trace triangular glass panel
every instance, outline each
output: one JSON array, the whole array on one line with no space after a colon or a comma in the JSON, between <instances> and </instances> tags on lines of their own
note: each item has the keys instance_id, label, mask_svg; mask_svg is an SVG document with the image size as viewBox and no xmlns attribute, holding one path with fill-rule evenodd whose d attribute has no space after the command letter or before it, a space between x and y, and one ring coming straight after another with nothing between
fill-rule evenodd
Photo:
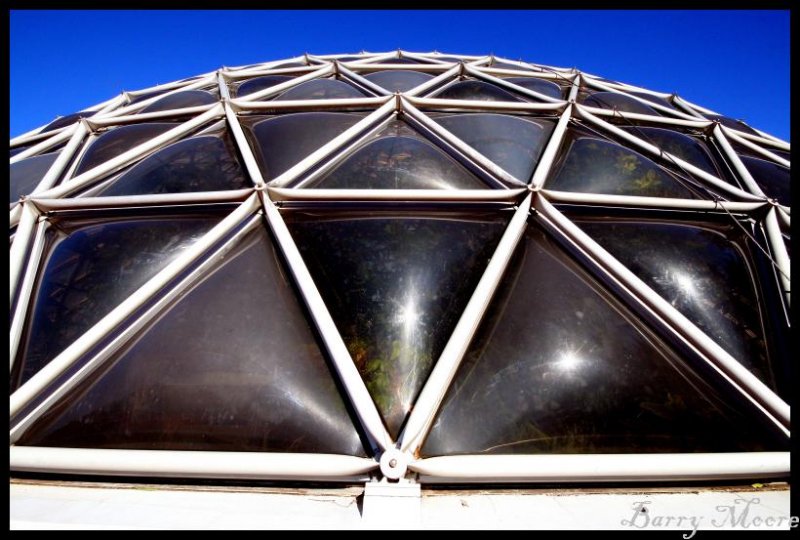
<instances>
[{"instance_id":1,"label":"triangular glass panel","mask_svg":"<svg viewBox=\"0 0 800 540\"><path fill-rule=\"evenodd\" d=\"M277 85L293 79L291 76L279 75L273 75L269 76L262 76L247 80L239 84L235 89L235 97L242 97Z\"/></svg>"},{"instance_id":2,"label":"triangular glass panel","mask_svg":"<svg viewBox=\"0 0 800 540\"><path fill-rule=\"evenodd\" d=\"M570 128L566 133L561 157L553 172L544 186L548 189L575 192L639 196L683 198L698 198L695 194L679 180L645 156L635 151L610 141Z\"/></svg>"},{"instance_id":3,"label":"triangular glass panel","mask_svg":"<svg viewBox=\"0 0 800 540\"><path fill-rule=\"evenodd\" d=\"M705 145L691 136L669 129L640 126L622 127L633 135L658 147L662 150L682 159L716 177L723 177L716 166Z\"/></svg>"},{"instance_id":4,"label":"triangular glass panel","mask_svg":"<svg viewBox=\"0 0 800 540\"><path fill-rule=\"evenodd\" d=\"M217 267L200 276L190 289L32 425L17 444L21 445L165 450L299 452L366 456L364 447L317 338L282 264L280 255L264 225L244 237Z\"/></svg>"},{"instance_id":5,"label":"triangular glass panel","mask_svg":"<svg viewBox=\"0 0 800 540\"><path fill-rule=\"evenodd\" d=\"M762 190L768 197L777 199L780 204L787 206L791 206L790 170L785 166L769 161L755 157L747 156L739 156L753 178Z\"/></svg>"},{"instance_id":6,"label":"triangular glass panel","mask_svg":"<svg viewBox=\"0 0 800 540\"><path fill-rule=\"evenodd\" d=\"M434 145L401 120L393 119L340 163L334 169L315 181L311 187L330 189L485 189L488 185L468 171L453 158Z\"/></svg>"},{"instance_id":7,"label":"triangular glass panel","mask_svg":"<svg viewBox=\"0 0 800 540\"><path fill-rule=\"evenodd\" d=\"M633 113L645 114L646 115L659 116L659 113L647 105L629 96L614 92L602 91L600 92L595 92L583 98L580 102L587 106Z\"/></svg>"},{"instance_id":8,"label":"triangular glass panel","mask_svg":"<svg viewBox=\"0 0 800 540\"><path fill-rule=\"evenodd\" d=\"M440 99L469 100L486 101L517 102L523 101L521 98L501 88L483 81L473 80L462 80L445 87L445 88L429 97Z\"/></svg>"},{"instance_id":9,"label":"triangular glass panel","mask_svg":"<svg viewBox=\"0 0 800 540\"><path fill-rule=\"evenodd\" d=\"M179 125L178 123L168 123L158 122L156 123L146 123L116 127L103 133L92 142L81 158L74 172L74 177L99 165Z\"/></svg>"},{"instance_id":10,"label":"triangular glass panel","mask_svg":"<svg viewBox=\"0 0 800 540\"><path fill-rule=\"evenodd\" d=\"M9 174L9 186L10 204L19 201L22 196L30 195L59 156L60 152L54 152L46 154L33 156L14 163L10 165Z\"/></svg>"},{"instance_id":11,"label":"triangular glass panel","mask_svg":"<svg viewBox=\"0 0 800 540\"><path fill-rule=\"evenodd\" d=\"M226 130L215 133L196 136L173 143L146 158L125 172L94 196L111 196L232 190L253 187L247 178L237 156L237 150Z\"/></svg>"},{"instance_id":12,"label":"triangular glass panel","mask_svg":"<svg viewBox=\"0 0 800 540\"><path fill-rule=\"evenodd\" d=\"M278 101L303 100L341 99L356 98L362 98L367 97L355 87L342 81L334 79L315 79L297 85L287 90L273 100Z\"/></svg>"},{"instance_id":13,"label":"triangular glass panel","mask_svg":"<svg viewBox=\"0 0 800 540\"><path fill-rule=\"evenodd\" d=\"M321 147L364 118L361 114L330 112L300 112L268 118L258 117L242 117L241 121L247 132L251 146L256 156L264 180L269 181L279 176Z\"/></svg>"},{"instance_id":14,"label":"triangular glass panel","mask_svg":"<svg viewBox=\"0 0 800 540\"><path fill-rule=\"evenodd\" d=\"M530 119L500 114L490 114L479 113L436 117L436 121L472 147L524 183L529 182L537 163L554 127L554 122L544 119Z\"/></svg>"},{"instance_id":15,"label":"triangular glass panel","mask_svg":"<svg viewBox=\"0 0 800 540\"><path fill-rule=\"evenodd\" d=\"M133 217L110 219L53 219L51 227L46 230L42 269L36 284L26 329L11 379L13 388L25 382L90 328L218 222L218 216L173 216L160 217Z\"/></svg>"},{"instance_id":16,"label":"triangular glass panel","mask_svg":"<svg viewBox=\"0 0 800 540\"><path fill-rule=\"evenodd\" d=\"M442 351L497 245L510 217L510 211L476 211L403 214L377 211L327 213L326 217L297 210L284 212L287 224L314 280L392 436L396 437L423 384Z\"/></svg>"},{"instance_id":17,"label":"triangular glass panel","mask_svg":"<svg viewBox=\"0 0 800 540\"><path fill-rule=\"evenodd\" d=\"M60 117L54 120L42 129L40 133L43 133L56 130L68 126L75 124L80 118L87 118L92 116L96 112L88 111L81 111L79 112Z\"/></svg>"},{"instance_id":18,"label":"triangular glass panel","mask_svg":"<svg viewBox=\"0 0 800 540\"><path fill-rule=\"evenodd\" d=\"M504 80L526 89L531 90L556 99L563 99L563 91L560 85L553 82L546 80L533 77L511 77L503 79Z\"/></svg>"},{"instance_id":19,"label":"triangular glass panel","mask_svg":"<svg viewBox=\"0 0 800 540\"><path fill-rule=\"evenodd\" d=\"M363 75L363 77L390 92L406 92L426 82L434 77L433 75L417 71L405 70L386 70Z\"/></svg>"},{"instance_id":20,"label":"triangular glass panel","mask_svg":"<svg viewBox=\"0 0 800 540\"><path fill-rule=\"evenodd\" d=\"M649 219L596 218L575 220L578 225L633 272L766 384L776 391L790 380L788 366L769 355L759 300L753 281L754 269L744 256L748 249L746 239L740 228L732 224L671 222Z\"/></svg>"},{"instance_id":21,"label":"triangular glass panel","mask_svg":"<svg viewBox=\"0 0 800 540\"><path fill-rule=\"evenodd\" d=\"M691 367L620 302L601 288L590 275L562 252L532 219L445 397L420 454L424 457L453 454L534 454L719 452L788 450L788 438L726 383L711 384L719 376L711 369Z\"/></svg>"},{"instance_id":22,"label":"triangular glass panel","mask_svg":"<svg viewBox=\"0 0 800 540\"><path fill-rule=\"evenodd\" d=\"M144 108L139 113L150 113L213 104L219 99L214 93L203 90L188 90L174 93L157 100Z\"/></svg>"}]
</instances>

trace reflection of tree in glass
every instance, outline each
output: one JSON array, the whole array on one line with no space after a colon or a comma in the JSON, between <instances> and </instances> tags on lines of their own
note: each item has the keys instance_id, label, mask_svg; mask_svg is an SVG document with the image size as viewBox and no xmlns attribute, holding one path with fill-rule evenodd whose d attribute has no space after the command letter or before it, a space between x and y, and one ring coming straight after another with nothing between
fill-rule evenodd
<instances>
[{"instance_id":1,"label":"reflection of tree in glass","mask_svg":"<svg viewBox=\"0 0 800 540\"><path fill-rule=\"evenodd\" d=\"M547 189L620 195L689 198L696 197L676 179L652 161L638 153L608 141L589 137L577 137L573 136L568 139L568 151L562 164L546 184Z\"/></svg>"},{"instance_id":2,"label":"reflection of tree in glass","mask_svg":"<svg viewBox=\"0 0 800 540\"><path fill-rule=\"evenodd\" d=\"M174 143L145 159L123 174L100 193L101 196L216 191L246 188L251 185L245 177L227 132L224 136L204 135Z\"/></svg>"},{"instance_id":3,"label":"reflection of tree in glass","mask_svg":"<svg viewBox=\"0 0 800 540\"><path fill-rule=\"evenodd\" d=\"M23 366L12 381L21 375L21 383L29 378L160 270L216 223L215 218L169 218L143 218L110 220L104 223L61 223L47 232L51 248L44 258L46 265L36 290L32 319L28 320L26 345L21 352L21 362L16 362L15 366Z\"/></svg>"},{"instance_id":4,"label":"reflection of tree in glass","mask_svg":"<svg viewBox=\"0 0 800 540\"><path fill-rule=\"evenodd\" d=\"M507 221L504 213L492 215L447 213L436 218L382 215L378 213L343 216L331 221L314 221L307 215L286 213L287 223L357 367L392 433L397 434L432 367L442 350L497 244Z\"/></svg>"},{"instance_id":5,"label":"reflection of tree in glass","mask_svg":"<svg viewBox=\"0 0 800 540\"><path fill-rule=\"evenodd\" d=\"M644 127L627 128L632 134L654 144L662 150L682 159L719 178L720 174L708 152L700 142L690 136L674 131L660 128Z\"/></svg>"}]
</instances>

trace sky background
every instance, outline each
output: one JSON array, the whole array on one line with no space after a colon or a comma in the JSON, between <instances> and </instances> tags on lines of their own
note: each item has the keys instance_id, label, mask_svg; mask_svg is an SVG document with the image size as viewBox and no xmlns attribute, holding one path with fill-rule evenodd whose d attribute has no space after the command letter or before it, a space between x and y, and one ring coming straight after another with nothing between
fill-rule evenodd
<instances>
[{"instance_id":1,"label":"sky background","mask_svg":"<svg viewBox=\"0 0 800 540\"><path fill-rule=\"evenodd\" d=\"M561 67L575 67L593 74L659 91L675 92L690 101L735 118L785 140L790 140L790 11L242 11L10 11L10 138L45 124L60 115L67 115L111 98L125 90L137 90L229 66L246 65L310 53L319 54L390 51L399 48L414 52L443 52L480 55L489 54Z\"/></svg>"}]
</instances>

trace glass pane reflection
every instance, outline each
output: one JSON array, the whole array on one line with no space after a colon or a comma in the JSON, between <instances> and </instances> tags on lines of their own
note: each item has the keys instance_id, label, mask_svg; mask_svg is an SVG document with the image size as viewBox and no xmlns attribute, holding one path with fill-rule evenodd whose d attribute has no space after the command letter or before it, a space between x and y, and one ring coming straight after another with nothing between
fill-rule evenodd
<instances>
[{"instance_id":1,"label":"glass pane reflection","mask_svg":"<svg viewBox=\"0 0 800 540\"><path fill-rule=\"evenodd\" d=\"M753 278L741 249L733 240L742 241L739 229L733 226L703 227L684 224L637 220L605 220L599 221L575 220L581 228L707 334L766 384L777 390L774 373L769 364L761 321L758 298L753 286Z\"/></svg>"},{"instance_id":2,"label":"glass pane reflection","mask_svg":"<svg viewBox=\"0 0 800 540\"><path fill-rule=\"evenodd\" d=\"M663 150L670 153L719 178L720 174L704 145L695 139L682 133L668 129L636 126L638 127L622 127L632 134L653 144Z\"/></svg>"},{"instance_id":3,"label":"glass pane reflection","mask_svg":"<svg viewBox=\"0 0 800 540\"><path fill-rule=\"evenodd\" d=\"M492 303L458 370L421 452L423 457L467 453L511 454L570 453L713 452L787 450L787 438L744 405L739 395L733 397L711 386L676 356L617 301L601 289L588 274L569 258L545 235L532 219Z\"/></svg>"},{"instance_id":4,"label":"glass pane reflection","mask_svg":"<svg viewBox=\"0 0 800 540\"><path fill-rule=\"evenodd\" d=\"M386 71L376 72L364 75L365 78L391 92L405 92L420 85L433 78L433 76L429 74L416 71L404 70L388 70Z\"/></svg>"},{"instance_id":5,"label":"glass pane reflection","mask_svg":"<svg viewBox=\"0 0 800 540\"><path fill-rule=\"evenodd\" d=\"M218 220L210 218L134 218L111 220L99 223L89 221L59 222L47 230L43 270L35 289L32 316L28 322L21 352L11 379L22 384L59 354L69 345L176 257L181 252L214 225Z\"/></svg>"},{"instance_id":6,"label":"glass pane reflection","mask_svg":"<svg viewBox=\"0 0 800 540\"><path fill-rule=\"evenodd\" d=\"M440 354L495 249L510 217L507 211L401 215L376 212L338 213L327 219L319 214L286 211L284 215L291 233L367 387L393 436L397 435L423 384Z\"/></svg>"},{"instance_id":7,"label":"glass pane reflection","mask_svg":"<svg viewBox=\"0 0 800 540\"><path fill-rule=\"evenodd\" d=\"M189 90L171 94L155 101L141 110L140 113L149 113L211 104L217 101L217 97L210 92L201 90Z\"/></svg>"},{"instance_id":8,"label":"glass pane reflection","mask_svg":"<svg viewBox=\"0 0 800 540\"><path fill-rule=\"evenodd\" d=\"M532 120L502 114L461 114L435 118L437 122L521 181L526 183L530 180L537 163L554 127L551 121L542 119Z\"/></svg>"},{"instance_id":9,"label":"glass pane reflection","mask_svg":"<svg viewBox=\"0 0 800 540\"><path fill-rule=\"evenodd\" d=\"M221 265L210 272L130 342L37 421L20 441L20 445L175 450L313 452L365 456L365 451L314 334L300 306L265 227L258 228L237 245Z\"/></svg>"},{"instance_id":10,"label":"glass pane reflection","mask_svg":"<svg viewBox=\"0 0 800 540\"><path fill-rule=\"evenodd\" d=\"M342 81L331 79L317 79L303 83L291 88L275 98L275 101L292 100L342 99L351 98L362 98L366 96L354 87Z\"/></svg>"},{"instance_id":11,"label":"glass pane reflection","mask_svg":"<svg viewBox=\"0 0 800 540\"><path fill-rule=\"evenodd\" d=\"M59 151L47 154L34 156L19 161L10 165L9 174L9 187L10 203L16 202L23 196L30 195L32 191L36 188L59 155Z\"/></svg>"},{"instance_id":12,"label":"glass pane reflection","mask_svg":"<svg viewBox=\"0 0 800 540\"><path fill-rule=\"evenodd\" d=\"M293 79L294 77L278 75L273 75L271 76L264 76L251 79L240 84L236 90L236 96L240 97L260 91Z\"/></svg>"},{"instance_id":13,"label":"glass pane reflection","mask_svg":"<svg viewBox=\"0 0 800 540\"><path fill-rule=\"evenodd\" d=\"M791 207L790 169L773 162L754 157L746 156L740 156L742 161L757 184L768 197L777 199L780 204Z\"/></svg>"},{"instance_id":14,"label":"glass pane reflection","mask_svg":"<svg viewBox=\"0 0 800 540\"><path fill-rule=\"evenodd\" d=\"M561 165L546 183L548 189L568 191L623 195L688 198L696 198L694 194L676 179L655 163L641 154L612 142L592 137L581 136L573 132L568 132L565 143L568 150Z\"/></svg>"},{"instance_id":15,"label":"glass pane reflection","mask_svg":"<svg viewBox=\"0 0 800 540\"><path fill-rule=\"evenodd\" d=\"M252 185L246 178L237 158L234 146L227 136L204 135L177 142L172 144L143 160L122 175L97 195L102 196L129 195L241 189Z\"/></svg>"},{"instance_id":16,"label":"glass pane reflection","mask_svg":"<svg viewBox=\"0 0 800 540\"><path fill-rule=\"evenodd\" d=\"M660 115L654 109L631 97L613 92L595 92L581 100L583 104L589 106L607 109L616 109L626 112L637 113L658 116Z\"/></svg>"},{"instance_id":17,"label":"glass pane reflection","mask_svg":"<svg viewBox=\"0 0 800 540\"><path fill-rule=\"evenodd\" d=\"M532 90L556 99L562 99L562 90L560 86L553 82L533 77L512 77L504 79L507 81L527 89Z\"/></svg>"},{"instance_id":18,"label":"glass pane reflection","mask_svg":"<svg viewBox=\"0 0 800 540\"><path fill-rule=\"evenodd\" d=\"M91 144L83 155L74 172L74 177L99 165L179 125L175 123L144 123L140 124L123 126L112 129L102 134L95 140Z\"/></svg>"},{"instance_id":19,"label":"glass pane reflection","mask_svg":"<svg viewBox=\"0 0 800 540\"><path fill-rule=\"evenodd\" d=\"M338 189L486 189L487 185L464 168L453 158L420 136L401 121L393 120L378 133L372 141L368 142L340 164L332 171L316 181L313 188Z\"/></svg>"},{"instance_id":20,"label":"glass pane reflection","mask_svg":"<svg viewBox=\"0 0 800 540\"><path fill-rule=\"evenodd\" d=\"M507 91L491 84L482 81L472 80L465 80L450 85L430 97L441 99L470 100L487 101L520 102L524 100Z\"/></svg>"}]
</instances>

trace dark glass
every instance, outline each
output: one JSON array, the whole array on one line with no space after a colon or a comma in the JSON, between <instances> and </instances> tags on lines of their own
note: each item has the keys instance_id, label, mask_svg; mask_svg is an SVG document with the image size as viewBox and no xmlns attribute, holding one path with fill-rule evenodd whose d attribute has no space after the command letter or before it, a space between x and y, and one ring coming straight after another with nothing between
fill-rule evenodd
<instances>
[{"instance_id":1,"label":"dark glass","mask_svg":"<svg viewBox=\"0 0 800 540\"><path fill-rule=\"evenodd\" d=\"M441 99L471 100L488 101L519 102L523 100L505 90L491 84L482 81L472 80L465 80L450 85L430 97Z\"/></svg>"},{"instance_id":2,"label":"dark glass","mask_svg":"<svg viewBox=\"0 0 800 540\"><path fill-rule=\"evenodd\" d=\"M174 450L314 452L365 456L364 449L316 339L283 269L265 228L259 228L239 243L219 267L213 269L151 324L38 420L19 441L20 445Z\"/></svg>"},{"instance_id":3,"label":"dark glass","mask_svg":"<svg viewBox=\"0 0 800 540\"><path fill-rule=\"evenodd\" d=\"M385 60L384 59L383 63L392 64L428 64L429 62L418 61L418 60L403 57L401 58L396 58Z\"/></svg>"},{"instance_id":4,"label":"dark glass","mask_svg":"<svg viewBox=\"0 0 800 540\"><path fill-rule=\"evenodd\" d=\"M450 454L635 453L759 451L788 449L788 439L724 384L713 387L707 374L694 370L642 324L638 318L596 283L582 268L564 254L531 218L528 228L456 374L420 453L425 457Z\"/></svg>"},{"instance_id":5,"label":"dark glass","mask_svg":"<svg viewBox=\"0 0 800 540\"><path fill-rule=\"evenodd\" d=\"M422 84L433 78L433 76L429 74L416 71L404 70L387 70L364 75L365 78L391 92L405 92Z\"/></svg>"},{"instance_id":6,"label":"dark glass","mask_svg":"<svg viewBox=\"0 0 800 540\"><path fill-rule=\"evenodd\" d=\"M96 113L89 111L81 111L79 112L60 117L53 121L39 132L43 133L56 130L76 123L81 118L87 118Z\"/></svg>"},{"instance_id":7,"label":"dark glass","mask_svg":"<svg viewBox=\"0 0 800 540\"><path fill-rule=\"evenodd\" d=\"M157 100L144 108L139 113L146 113L164 111L198 106L211 104L216 102L217 98L213 93L202 90L189 90L174 93Z\"/></svg>"},{"instance_id":8,"label":"dark glass","mask_svg":"<svg viewBox=\"0 0 800 540\"><path fill-rule=\"evenodd\" d=\"M521 181L526 183L530 180L537 163L554 127L553 122L546 120L530 120L507 115L495 114L462 114L436 118L437 122Z\"/></svg>"},{"instance_id":9,"label":"dark glass","mask_svg":"<svg viewBox=\"0 0 800 540\"><path fill-rule=\"evenodd\" d=\"M269 69L280 69L289 68L304 67L308 67L308 64L294 61L296 62L289 62L270 67Z\"/></svg>"},{"instance_id":10,"label":"dark glass","mask_svg":"<svg viewBox=\"0 0 800 540\"><path fill-rule=\"evenodd\" d=\"M685 134L668 129L649 127L626 127L622 127L632 134L653 144L666 152L670 153L715 176L720 177L720 174L706 148L701 142ZM672 163L667 158L667 162Z\"/></svg>"},{"instance_id":11,"label":"dark glass","mask_svg":"<svg viewBox=\"0 0 800 540\"><path fill-rule=\"evenodd\" d=\"M228 136L204 135L176 142L148 157L134 166L97 194L101 196L130 195L230 190L252 187L252 183L246 177L236 155L236 150Z\"/></svg>"},{"instance_id":12,"label":"dark glass","mask_svg":"<svg viewBox=\"0 0 800 540\"><path fill-rule=\"evenodd\" d=\"M719 122L723 125L732 129L759 136L758 132L748 126L741 121L725 116L714 114L704 114L704 116L710 120Z\"/></svg>"},{"instance_id":13,"label":"dark glass","mask_svg":"<svg viewBox=\"0 0 800 540\"><path fill-rule=\"evenodd\" d=\"M441 212L436 214L338 213L326 220L313 213L285 212L285 219L295 241L351 355L391 434L396 437L421 388L449 338L507 225L510 212Z\"/></svg>"},{"instance_id":14,"label":"dark glass","mask_svg":"<svg viewBox=\"0 0 800 540\"><path fill-rule=\"evenodd\" d=\"M465 169L454 159L441 150L422 138L402 121L394 120L377 134L376 138L365 144L333 170L314 183L313 188L336 189L484 189L488 186Z\"/></svg>"},{"instance_id":15,"label":"dark glass","mask_svg":"<svg viewBox=\"0 0 800 540\"><path fill-rule=\"evenodd\" d=\"M363 116L345 113L327 112L305 112L284 115L256 121L249 130L251 137L251 145L257 158L265 181L273 179L286 171L319 148L361 120Z\"/></svg>"},{"instance_id":16,"label":"dark glass","mask_svg":"<svg viewBox=\"0 0 800 540\"><path fill-rule=\"evenodd\" d=\"M10 158L26 150L31 147L31 145L28 145L24 146L19 146L14 148L10 148Z\"/></svg>"},{"instance_id":17,"label":"dark glass","mask_svg":"<svg viewBox=\"0 0 800 540\"><path fill-rule=\"evenodd\" d=\"M257 92L276 85L293 79L293 77L280 75L274 75L270 76L264 76L251 79L240 84L236 89L236 96L240 97Z\"/></svg>"},{"instance_id":18,"label":"dark glass","mask_svg":"<svg viewBox=\"0 0 800 540\"><path fill-rule=\"evenodd\" d=\"M179 125L175 123L145 123L118 127L104 133L94 140L83 155L74 172L74 176L91 169Z\"/></svg>"},{"instance_id":19,"label":"dark glass","mask_svg":"<svg viewBox=\"0 0 800 540\"><path fill-rule=\"evenodd\" d=\"M561 87L556 83L546 80L533 77L512 77L504 79L504 80L512 83L524 88L529 89L556 99L563 99L563 92Z\"/></svg>"},{"instance_id":20,"label":"dark glass","mask_svg":"<svg viewBox=\"0 0 800 540\"><path fill-rule=\"evenodd\" d=\"M133 104L138 103L145 100L162 94L168 90L159 90L157 91L149 92L133 97L131 97L128 104Z\"/></svg>"},{"instance_id":21,"label":"dark glass","mask_svg":"<svg viewBox=\"0 0 800 540\"><path fill-rule=\"evenodd\" d=\"M490 67L498 69L506 69L522 71L530 71L529 68L518 65L503 62L493 61L491 62Z\"/></svg>"},{"instance_id":22,"label":"dark glass","mask_svg":"<svg viewBox=\"0 0 800 540\"><path fill-rule=\"evenodd\" d=\"M331 79L315 79L298 85L291 88L275 98L275 101L292 100L308 100L331 99L362 98L366 96L354 87L342 81Z\"/></svg>"},{"instance_id":23,"label":"dark glass","mask_svg":"<svg viewBox=\"0 0 800 540\"><path fill-rule=\"evenodd\" d=\"M171 261L181 252L217 223L217 219L207 218L128 218L102 222L92 221L58 222L46 232L47 249L43 258L43 269L37 282L31 316L27 322L25 345L15 366L16 375L12 374L12 381L25 382Z\"/></svg>"},{"instance_id":24,"label":"dark glass","mask_svg":"<svg viewBox=\"0 0 800 540\"><path fill-rule=\"evenodd\" d=\"M29 195L36 187L58 157L59 151L47 154L34 156L19 161L10 165L9 174L9 185L10 203L16 202L23 196Z\"/></svg>"},{"instance_id":25,"label":"dark glass","mask_svg":"<svg viewBox=\"0 0 800 540\"><path fill-rule=\"evenodd\" d=\"M696 198L694 194L654 162L639 153L611 142L591 137L580 136L570 132L566 141L568 150L560 166L546 183L547 189L620 195L689 198Z\"/></svg>"},{"instance_id":26,"label":"dark glass","mask_svg":"<svg viewBox=\"0 0 800 540\"><path fill-rule=\"evenodd\" d=\"M675 109L672 103L666 99L644 92L630 91L626 90L627 93L641 98L652 103L661 105L668 108Z\"/></svg>"},{"instance_id":27,"label":"dark glass","mask_svg":"<svg viewBox=\"0 0 800 540\"><path fill-rule=\"evenodd\" d=\"M595 92L585 98L581 101L584 105L606 109L616 109L620 111L657 116L660 116L654 109L636 100L629 96L613 92Z\"/></svg>"},{"instance_id":28,"label":"dark glass","mask_svg":"<svg viewBox=\"0 0 800 540\"><path fill-rule=\"evenodd\" d=\"M762 190L768 197L777 199L780 204L791 207L790 170L779 164L754 157L746 156L739 156L753 178Z\"/></svg>"}]
</instances>

